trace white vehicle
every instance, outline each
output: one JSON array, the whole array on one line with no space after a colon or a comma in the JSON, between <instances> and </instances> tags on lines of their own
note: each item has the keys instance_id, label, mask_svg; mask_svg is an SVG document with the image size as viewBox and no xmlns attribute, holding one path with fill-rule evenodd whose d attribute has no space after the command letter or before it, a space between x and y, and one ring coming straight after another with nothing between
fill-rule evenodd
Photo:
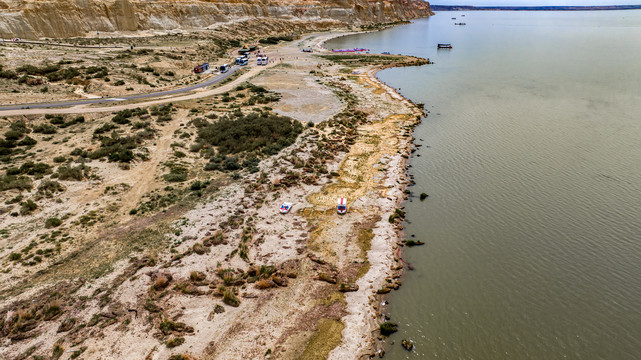
<instances>
[{"instance_id":1,"label":"white vehicle","mask_svg":"<svg viewBox=\"0 0 641 360\"><path fill-rule=\"evenodd\" d=\"M293 204L288 202L284 202L280 207L280 213L283 214L287 214L291 209L293 205Z\"/></svg>"},{"instance_id":2,"label":"white vehicle","mask_svg":"<svg viewBox=\"0 0 641 360\"><path fill-rule=\"evenodd\" d=\"M220 66L220 73L225 73L229 71L230 67L228 64L223 64L225 65Z\"/></svg>"},{"instance_id":3,"label":"white vehicle","mask_svg":"<svg viewBox=\"0 0 641 360\"><path fill-rule=\"evenodd\" d=\"M338 214L345 214L347 211L347 203L345 198L339 198L337 202L337 210Z\"/></svg>"}]
</instances>

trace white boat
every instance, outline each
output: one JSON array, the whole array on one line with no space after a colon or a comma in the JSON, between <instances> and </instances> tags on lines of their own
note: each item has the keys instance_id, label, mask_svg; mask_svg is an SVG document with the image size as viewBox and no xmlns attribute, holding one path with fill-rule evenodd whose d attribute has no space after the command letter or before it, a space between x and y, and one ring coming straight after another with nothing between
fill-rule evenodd
<instances>
[{"instance_id":1,"label":"white boat","mask_svg":"<svg viewBox=\"0 0 641 360\"><path fill-rule=\"evenodd\" d=\"M291 209L293 205L293 204L288 202L284 202L281 206L280 208L280 212L281 214L285 214L289 212Z\"/></svg>"},{"instance_id":2,"label":"white boat","mask_svg":"<svg viewBox=\"0 0 641 360\"><path fill-rule=\"evenodd\" d=\"M345 198L339 198L337 202L337 210L338 214L345 214L347 211L347 203Z\"/></svg>"}]
</instances>

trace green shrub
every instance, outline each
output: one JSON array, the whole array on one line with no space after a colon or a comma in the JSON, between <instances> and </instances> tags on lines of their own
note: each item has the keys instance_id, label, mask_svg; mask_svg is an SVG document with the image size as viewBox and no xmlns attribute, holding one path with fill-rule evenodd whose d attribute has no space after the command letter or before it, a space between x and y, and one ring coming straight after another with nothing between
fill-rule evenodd
<instances>
[{"instance_id":1,"label":"green shrub","mask_svg":"<svg viewBox=\"0 0 641 360\"><path fill-rule=\"evenodd\" d=\"M188 170L188 169L178 166L172 166L170 170L170 173L163 176L166 182L183 182L187 180Z\"/></svg>"},{"instance_id":2,"label":"green shrub","mask_svg":"<svg viewBox=\"0 0 641 360\"><path fill-rule=\"evenodd\" d=\"M37 141L34 139L28 136L25 136L22 140L17 143L18 146L31 146L37 144Z\"/></svg>"},{"instance_id":3,"label":"green shrub","mask_svg":"<svg viewBox=\"0 0 641 360\"><path fill-rule=\"evenodd\" d=\"M97 159L107 157L110 162L120 162L127 163L132 161L135 157L132 150L142 144L144 139L149 138L154 134L152 133L143 131L132 136L125 136L123 137L114 132L109 137L105 136L96 136L101 142L101 148L88 154L88 157L92 159Z\"/></svg>"},{"instance_id":4,"label":"green shrub","mask_svg":"<svg viewBox=\"0 0 641 360\"><path fill-rule=\"evenodd\" d=\"M126 124L130 123L130 118L144 115L148 113L146 109L137 108L135 109L126 109L119 112L112 119L113 122L120 124Z\"/></svg>"},{"instance_id":5,"label":"green shrub","mask_svg":"<svg viewBox=\"0 0 641 360\"><path fill-rule=\"evenodd\" d=\"M172 118L172 113L176 111L173 107L173 104L169 103L169 104L162 106L156 106L152 107L150 112L152 116L157 116L157 122L166 122L171 120Z\"/></svg>"},{"instance_id":6,"label":"green shrub","mask_svg":"<svg viewBox=\"0 0 641 360\"><path fill-rule=\"evenodd\" d=\"M63 185L56 181L52 180L43 180L39 186L38 187L38 193L48 195L48 194L52 194L58 192L63 192L65 191L65 187Z\"/></svg>"},{"instance_id":7,"label":"green shrub","mask_svg":"<svg viewBox=\"0 0 641 360\"><path fill-rule=\"evenodd\" d=\"M8 140L17 140L21 139L24 135L24 132L14 130L10 130L5 133L5 139Z\"/></svg>"},{"instance_id":8,"label":"green shrub","mask_svg":"<svg viewBox=\"0 0 641 360\"><path fill-rule=\"evenodd\" d=\"M51 357L51 360L56 360L60 358L64 353L64 348L58 344L56 344L53 349Z\"/></svg>"},{"instance_id":9,"label":"green shrub","mask_svg":"<svg viewBox=\"0 0 641 360\"><path fill-rule=\"evenodd\" d=\"M21 120L19 120L12 122L9 126L11 130L20 132L21 133L25 134L29 132L25 121Z\"/></svg>"},{"instance_id":10,"label":"green shrub","mask_svg":"<svg viewBox=\"0 0 641 360\"><path fill-rule=\"evenodd\" d=\"M289 42L294 40L293 37L289 36L271 36L263 39L258 40L262 44L277 44L281 41L285 41Z\"/></svg>"},{"instance_id":11,"label":"green shrub","mask_svg":"<svg viewBox=\"0 0 641 360\"><path fill-rule=\"evenodd\" d=\"M87 75L86 77L87 79L94 78L102 78L106 77L109 73L107 67L101 66L102 67L94 66L89 66L85 71Z\"/></svg>"},{"instance_id":12,"label":"green shrub","mask_svg":"<svg viewBox=\"0 0 641 360\"><path fill-rule=\"evenodd\" d=\"M46 75L47 79L51 82L56 82L64 80L70 80L74 78L79 76L80 74L79 70L76 68L72 67L70 68L64 69L54 72L50 73Z\"/></svg>"},{"instance_id":13,"label":"green shrub","mask_svg":"<svg viewBox=\"0 0 641 360\"><path fill-rule=\"evenodd\" d=\"M188 356L181 354L173 354L167 359L170 360L190 360L192 359Z\"/></svg>"},{"instance_id":14,"label":"green shrub","mask_svg":"<svg viewBox=\"0 0 641 360\"><path fill-rule=\"evenodd\" d=\"M175 331L181 332L181 331L185 330L186 326L184 323L180 322L174 322L170 320L163 320L159 325L159 327L163 334L168 335Z\"/></svg>"},{"instance_id":15,"label":"green shrub","mask_svg":"<svg viewBox=\"0 0 641 360\"><path fill-rule=\"evenodd\" d=\"M63 123L59 125L60 128L64 128L80 123L84 123L85 121L85 120L84 116L79 116L69 121Z\"/></svg>"},{"instance_id":16,"label":"green shrub","mask_svg":"<svg viewBox=\"0 0 641 360\"><path fill-rule=\"evenodd\" d=\"M32 180L26 176L7 175L3 176L0 176L0 191L4 191L12 189L21 190L19 191L27 190L31 190L33 186Z\"/></svg>"},{"instance_id":17,"label":"green shrub","mask_svg":"<svg viewBox=\"0 0 641 360\"><path fill-rule=\"evenodd\" d=\"M191 191L197 191L205 188L206 186L205 184L200 182L201 181L193 181L195 182L191 183L190 188Z\"/></svg>"},{"instance_id":18,"label":"green shrub","mask_svg":"<svg viewBox=\"0 0 641 360\"><path fill-rule=\"evenodd\" d=\"M51 166L47 164L43 163L35 163L32 161L28 161L23 164L19 169L8 169L7 173L11 172L12 175L24 174L28 175L32 175L38 177L52 173Z\"/></svg>"},{"instance_id":19,"label":"green shrub","mask_svg":"<svg viewBox=\"0 0 641 360\"><path fill-rule=\"evenodd\" d=\"M53 126L49 124L42 124L34 127L33 130L34 133L50 134L54 134L57 132L56 127Z\"/></svg>"},{"instance_id":20,"label":"green shrub","mask_svg":"<svg viewBox=\"0 0 641 360\"><path fill-rule=\"evenodd\" d=\"M24 65L17 68L16 71L20 73L25 73L29 75L34 75L43 76L47 74L56 72L60 70L60 65L46 65L41 68L31 65Z\"/></svg>"},{"instance_id":21,"label":"green shrub","mask_svg":"<svg viewBox=\"0 0 641 360\"><path fill-rule=\"evenodd\" d=\"M45 222L45 227L48 228L57 227L61 225L63 221L58 218L54 217L51 218L48 218Z\"/></svg>"},{"instance_id":22,"label":"green shrub","mask_svg":"<svg viewBox=\"0 0 641 360\"><path fill-rule=\"evenodd\" d=\"M94 135L102 134L117 128L118 127L114 125L109 123L106 123L101 126L95 129L94 131Z\"/></svg>"},{"instance_id":23,"label":"green shrub","mask_svg":"<svg viewBox=\"0 0 641 360\"><path fill-rule=\"evenodd\" d=\"M235 307L237 307L240 305L240 301L234 293L232 289L226 288L224 288L222 292L223 292L223 302L228 305Z\"/></svg>"},{"instance_id":24,"label":"green shrub","mask_svg":"<svg viewBox=\"0 0 641 360\"><path fill-rule=\"evenodd\" d=\"M170 182L183 182L187 180L187 174L175 174L169 173L171 174L165 174L163 177L165 181Z\"/></svg>"},{"instance_id":25,"label":"green shrub","mask_svg":"<svg viewBox=\"0 0 641 360\"><path fill-rule=\"evenodd\" d=\"M28 200L21 203L20 214L22 215L26 215L30 214L38 208L38 206L33 200L29 199Z\"/></svg>"},{"instance_id":26,"label":"green shrub","mask_svg":"<svg viewBox=\"0 0 641 360\"><path fill-rule=\"evenodd\" d=\"M73 156L87 157L88 155L87 151L79 148L76 148L70 152L70 155Z\"/></svg>"},{"instance_id":27,"label":"green shrub","mask_svg":"<svg viewBox=\"0 0 641 360\"><path fill-rule=\"evenodd\" d=\"M185 341L186 340L182 337L176 337L178 338L174 338L167 341L166 345L168 348L172 348L180 345L184 343Z\"/></svg>"},{"instance_id":28,"label":"green shrub","mask_svg":"<svg viewBox=\"0 0 641 360\"><path fill-rule=\"evenodd\" d=\"M243 115L235 119L225 116L218 121L198 129L198 142L204 144L215 146L221 154L231 154L246 151L260 150L269 155L275 154L281 149L294 143L297 137L303 131L303 126L297 121L285 117L267 113L252 113L247 115Z\"/></svg>"},{"instance_id":29,"label":"green shrub","mask_svg":"<svg viewBox=\"0 0 641 360\"><path fill-rule=\"evenodd\" d=\"M7 79L15 79L18 77L16 73L10 70L3 70L5 71L0 71L0 78Z\"/></svg>"},{"instance_id":30,"label":"green shrub","mask_svg":"<svg viewBox=\"0 0 641 360\"><path fill-rule=\"evenodd\" d=\"M53 158L53 161L56 163L62 163L66 161L66 157L64 156L57 156Z\"/></svg>"},{"instance_id":31,"label":"green shrub","mask_svg":"<svg viewBox=\"0 0 641 360\"><path fill-rule=\"evenodd\" d=\"M241 167L236 156L226 156L225 157L222 164L224 170L229 171L234 171L240 169Z\"/></svg>"},{"instance_id":32,"label":"green shrub","mask_svg":"<svg viewBox=\"0 0 641 360\"><path fill-rule=\"evenodd\" d=\"M23 200L24 196L21 194L20 194L15 197L6 201L6 204L13 204L18 203Z\"/></svg>"},{"instance_id":33,"label":"green shrub","mask_svg":"<svg viewBox=\"0 0 641 360\"><path fill-rule=\"evenodd\" d=\"M54 116L49 114L44 117L47 119L49 119L49 122L54 125L58 125L66 123L65 122L64 117L59 115Z\"/></svg>"},{"instance_id":34,"label":"green shrub","mask_svg":"<svg viewBox=\"0 0 641 360\"><path fill-rule=\"evenodd\" d=\"M90 170L88 166L84 165L80 165L73 167L65 165L59 166L55 175L58 179L63 180L83 181L88 175Z\"/></svg>"}]
</instances>

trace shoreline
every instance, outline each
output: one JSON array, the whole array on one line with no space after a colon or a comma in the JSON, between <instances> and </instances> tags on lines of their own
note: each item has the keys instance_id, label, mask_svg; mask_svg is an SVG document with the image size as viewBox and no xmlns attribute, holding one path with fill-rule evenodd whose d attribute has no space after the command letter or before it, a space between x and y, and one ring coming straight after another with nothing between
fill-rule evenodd
<instances>
[{"instance_id":1,"label":"shoreline","mask_svg":"<svg viewBox=\"0 0 641 360\"><path fill-rule=\"evenodd\" d=\"M296 89L312 82L321 82L318 88L303 87L298 96L306 98L328 93L335 98L335 115L309 129L288 149L264 160L259 167L266 178L257 183L258 175L248 175L239 183L226 183L189 208L168 208L166 219L154 223L144 217L124 215L123 222L109 231L115 234L139 226L172 225L172 233L157 233L174 244L171 253L159 250L156 254L135 251L131 256L155 258L129 271L128 259L114 259L112 271L79 285L68 293L83 297L81 309L65 305L65 317L72 316L80 323L102 313L110 324L119 323L120 330L107 326L98 331L81 328L75 336L83 338L87 359L101 358L108 347L112 356L163 359L177 351L201 358L257 358L268 352L280 358L297 358L309 353L333 359L360 358L374 354L381 348L374 335L384 318L381 300L386 292L399 288L402 265L397 256L402 239L402 225L388 219L402 205L408 183L407 163L414 140L411 130L420 123L423 113L418 106L378 79L375 74L388 67L374 61L360 66L361 74L344 78L339 64L300 54L299 44L318 40L318 34L309 34L299 43L290 43L272 48L295 65L262 69L251 80L273 85L280 80L285 89ZM102 200L107 205L110 198L103 195L103 188L139 176L155 186L165 186L160 175L165 173L162 162L171 150L172 139L198 98L231 89L251 74L246 74L230 84L191 96L192 102L180 105L176 119L161 129L149 162L134 164L133 169L113 171L108 163L88 162L102 178L86 196L76 199L72 197L87 190L82 182L65 193L74 200L68 206L79 209L92 200L98 209ZM46 353L55 344L57 321L41 323L32 339L13 343L0 352L2 356L15 355L37 345L37 353ZM164 318L194 327L187 333L174 331L173 336L185 335L184 344L171 348L162 344L170 340L167 333L152 337L149 330L159 328ZM227 239L207 256L195 251L213 236L213 232L234 217L241 217L248 225L225 230ZM221 307L221 270L230 270L243 282L233 287L242 305ZM251 267L272 265L279 269L276 277L278 284L266 289L246 279ZM312 149L319 145L335 146L323 166L326 172L305 171L319 165L295 166L292 153L301 161L318 160ZM172 284L161 297L150 285L150 280L167 273ZM33 288L17 297L25 301L29 292L39 301L52 289L33 279ZM240 236L251 228L247 251L250 261L235 257ZM295 208L285 222L272 206L283 201L295 201ZM96 126L108 116L97 114L100 109L76 109L66 112L89 113L89 126ZM349 213L339 218L334 211L337 197L349 197ZM311 182L281 186L288 173L295 170ZM43 210L29 219L32 224L59 210L43 202ZM125 195L130 206L139 202L145 189L139 187ZM96 242L79 255L80 262L102 248L101 242ZM395 58L395 64L420 64L422 59L403 56ZM340 338L327 342L323 336L332 334L322 324L331 324L330 329L340 331ZM353 282L357 289L343 292L341 286ZM229 211L220 204L226 202L240 205ZM122 309L133 309L145 315L135 317ZM204 275L205 280L192 280L193 273ZM149 311L149 298L160 310ZM49 278L54 285L58 280L54 271ZM223 308L224 314L211 311L214 306ZM153 183L152 174L159 175L160 183ZM64 278L75 279L75 269ZM63 267L74 268L75 260L71 261ZM6 302L0 313L13 306ZM99 299L109 298L107 308ZM284 109L291 104L283 101L280 106ZM64 344L72 348L80 343Z\"/></svg>"},{"instance_id":2,"label":"shoreline","mask_svg":"<svg viewBox=\"0 0 641 360\"><path fill-rule=\"evenodd\" d=\"M400 94L396 89L382 82L377 76L378 72L399 66L375 66L366 72L368 80L383 90L393 99L402 104L410 110L415 119L410 121L410 135L403 141L399 142L396 148L398 152L394 157L395 164L389 172L395 176L386 178L394 202L380 211L381 218L375 225L375 236L371 243L378 242L378 246L386 247L384 261L379 263L380 269L371 275L384 285L387 280L399 285L398 279L405 273L403 263L397 255L402 252L399 245L404 241L403 225L396 223L392 224L387 220L397 208L402 210L404 202L407 198L405 192L410 182L407 172L408 162L415 139L412 134L415 127L419 125L426 114L414 102ZM382 341L372 334L377 332L380 323L385 321L384 309L382 303L388 296L377 291L369 302L354 310L364 314L373 309L375 316L368 321L369 331L361 333L361 339L350 335L348 323L359 322L352 317L349 321L344 321L346 327L344 331L342 343L331 352L329 359L343 359L352 354L358 353L358 359L380 356L386 352ZM372 31L362 31L324 39L316 47L329 52L324 46L326 42L339 37L363 34ZM353 344L363 341L366 336L370 345L362 349L354 348ZM371 262L381 252L367 255ZM370 284L374 281L368 278ZM346 299L349 307L349 299ZM350 341L352 346L347 345ZM371 270L364 277L370 274Z\"/></svg>"}]
</instances>

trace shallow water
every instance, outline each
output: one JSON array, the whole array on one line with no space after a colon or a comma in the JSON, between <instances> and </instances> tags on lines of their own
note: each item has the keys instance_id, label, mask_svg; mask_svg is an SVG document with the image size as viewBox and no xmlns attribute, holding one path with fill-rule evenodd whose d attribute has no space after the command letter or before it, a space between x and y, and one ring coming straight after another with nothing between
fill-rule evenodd
<instances>
[{"instance_id":1,"label":"shallow water","mask_svg":"<svg viewBox=\"0 0 641 360\"><path fill-rule=\"evenodd\" d=\"M379 73L379 78L417 102L423 102L431 113L415 131L416 143L422 145L411 160L410 174L415 176L414 196L407 204L407 237L413 234L427 245L406 250L404 258L417 268L405 276L403 288L391 295L389 312L401 331L389 338L393 342L386 359L640 359L641 351L641 11L612 11L604 12L467 12L464 18L459 13L441 12L433 17L381 32L337 39L325 44L329 48L364 47L376 52L386 51L429 57L436 64L419 68L392 69ZM399 344L402 338L414 339L416 350L408 354ZM436 43L452 43L452 50L436 50ZM417 197L422 191L431 195L421 203ZM452 25L462 20L467 26Z\"/></svg>"}]
</instances>

